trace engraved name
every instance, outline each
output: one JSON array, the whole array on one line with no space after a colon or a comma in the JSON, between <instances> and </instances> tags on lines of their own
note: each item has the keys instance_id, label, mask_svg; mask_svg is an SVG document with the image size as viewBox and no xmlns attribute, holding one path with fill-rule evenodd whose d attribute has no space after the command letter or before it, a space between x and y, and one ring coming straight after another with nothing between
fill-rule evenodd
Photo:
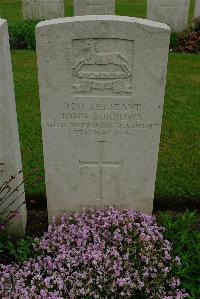
<instances>
[{"instance_id":1,"label":"engraved name","mask_svg":"<svg viewBox=\"0 0 200 299\"><path fill-rule=\"evenodd\" d=\"M145 120L142 105L137 103L111 103L107 104L103 103L95 103L65 102L64 105L64 111L60 113L57 121L47 121L45 125L49 128L66 128L70 129L74 136L86 135L103 136L127 136L131 135L134 130L140 129L147 130L158 129L160 125L149 120Z\"/></svg>"}]
</instances>

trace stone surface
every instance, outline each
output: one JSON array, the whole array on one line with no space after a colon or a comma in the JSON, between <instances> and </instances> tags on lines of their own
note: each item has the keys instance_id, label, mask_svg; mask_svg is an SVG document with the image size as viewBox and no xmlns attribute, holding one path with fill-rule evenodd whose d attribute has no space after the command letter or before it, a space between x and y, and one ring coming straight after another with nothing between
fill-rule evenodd
<instances>
[{"instance_id":1,"label":"stone surface","mask_svg":"<svg viewBox=\"0 0 200 299\"><path fill-rule=\"evenodd\" d=\"M188 25L188 19L190 0L148 0L147 3L147 19L165 23L169 25L173 31L178 32L180 32L186 29Z\"/></svg>"},{"instance_id":2,"label":"stone surface","mask_svg":"<svg viewBox=\"0 0 200 299\"><path fill-rule=\"evenodd\" d=\"M7 22L4 20L0 19L0 186L13 175L15 175L22 170L21 157L19 141L17 120L13 81L8 35ZM16 210L25 200L24 194L20 196L24 191L23 183L14 194L3 204L3 198L5 195L6 190L0 193L0 213L10 205L10 211ZM11 232L18 235L23 235L25 231L26 221L26 207L24 203L18 210L19 214L17 218L12 220L13 224L9 227ZM18 186L23 182L23 177L20 173L10 186L12 186L12 190L8 192L8 195ZM18 198L12 205L11 203L17 198Z\"/></svg>"},{"instance_id":3,"label":"stone surface","mask_svg":"<svg viewBox=\"0 0 200 299\"><path fill-rule=\"evenodd\" d=\"M196 0L195 4L194 17L194 18L199 17L200 17L200 0Z\"/></svg>"},{"instance_id":4,"label":"stone surface","mask_svg":"<svg viewBox=\"0 0 200 299\"><path fill-rule=\"evenodd\" d=\"M23 13L23 17L26 19L52 19L57 18L64 17L64 0L22 0Z\"/></svg>"},{"instance_id":5,"label":"stone surface","mask_svg":"<svg viewBox=\"0 0 200 299\"><path fill-rule=\"evenodd\" d=\"M74 6L74 14L75 16L88 15L115 15L115 0L73 0Z\"/></svg>"},{"instance_id":6,"label":"stone surface","mask_svg":"<svg viewBox=\"0 0 200 299\"><path fill-rule=\"evenodd\" d=\"M111 206L126 207L151 213L153 204L155 180L161 128L165 86L168 55L170 30L167 25L146 20L126 17L110 16L81 16L43 22L39 23L36 29L38 63L45 165L49 220L54 215L59 215L68 210L78 210L84 207L102 207Z\"/></svg>"}]
</instances>

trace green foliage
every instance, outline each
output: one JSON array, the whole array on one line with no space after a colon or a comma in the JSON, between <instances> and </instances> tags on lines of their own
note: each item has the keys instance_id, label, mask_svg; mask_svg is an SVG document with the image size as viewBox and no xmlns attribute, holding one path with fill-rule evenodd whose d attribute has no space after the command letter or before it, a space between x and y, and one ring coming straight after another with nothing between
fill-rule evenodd
<instances>
[{"instance_id":1,"label":"green foliage","mask_svg":"<svg viewBox=\"0 0 200 299\"><path fill-rule=\"evenodd\" d=\"M171 32L170 39L170 48L172 49L176 49L178 45L177 34L176 32Z\"/></svg>"},{"instance_id":2,"label":"green foliage","mask_svg":"<svg viewBox=\"0 0 200 299\"><path fill-rule=\"evenodd\" d=\"M183 215L178 217L174 217L168 213L160 213L160 216L162 224L166 229L164 234L167 239L173 243L173 253L174 257L179 255L182 264L180 269L174 273L174 274L180 278L183 283L183 285L191 295L190 299L195 299L200 298L200 230L199 232L200 224L200 220L199 216L195 213L186 211Z\"/></svg>"},{"instance_id":3,"label":"green foliage","mask_svg":"<svg viewBox=\"0 0 200 299\"><path fill-rule=\"evenodd\" d=\"M200 17L196 18L193 20L193 30L196 32L200 32Z\"/></svg>"},{"instance_id":4,"label":"green foliage","mask_svg":"<svg viewBox=\"0 0 200 299\"><path fill-rule=\"evenodd\" d=\"M35 27L39 21L33 21L27 20L20 22L12 23L9 25L9 29L10 43L11 49L18 49L35 50L36 46L35 35ZM197 18L196 20L195 31L186 31L179 33L172 32L170 39L170 48L176 51L183 52L196 53L196 54L200 53L200 34L199 30L200 26Z\"/></svg>"},{"instance_id":5,"label":"green foliage","mask_svg":"<svg viewBox=\"0 0 200 299\"><path fill-rule=\"evenodd\" d=\"M12 23L9 25L9 29L10 45L12 49L22 49L35 50L36 45L35 38L35 26L37 25L37 21L22 21L24 22Z\"/></svg>"},{"instance_id":6,"label":"green foliage","mask_svg":"<svg viewBox=\"0 0 200 299\"><path fill-rule=\"evenodd\" d=\"M27 238L16 240L18 239L13 239L12 237L5 234L1 234L0 237L0 263L4 263L7 264L13 262L22 263L22 262L27 260L32 257L36 257L37 255L34 250L32 245L33 239L30 237L25 237Z\"/></svg>"}]
</instances>

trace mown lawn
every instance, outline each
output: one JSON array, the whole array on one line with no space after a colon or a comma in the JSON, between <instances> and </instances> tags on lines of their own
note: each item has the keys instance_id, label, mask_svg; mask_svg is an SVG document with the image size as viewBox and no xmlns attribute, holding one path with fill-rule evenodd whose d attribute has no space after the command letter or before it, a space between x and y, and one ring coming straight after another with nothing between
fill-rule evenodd
<instances>
[{"instance_id":1,"label":"mown lawn","mask_svg":"<svg viewBox=\"0 0 200 299\"><path fill-rule=\"evenodd\" d=\"M116 0L116 14L119 15L133 16L138 17L145 18L146 14L146 12L147 0ZM6 18L9 22L14 22L22 20L22 7L21 0L0 0L0 17ZM72 16L73 14L73 0L65 0L65 16ZM193 16L194 6L194 4L195 0L191 0L190 10L189 17L189 24L191 24Z\"/></svg>"},{"instance_id":2,"label":"mown lawn","mask_svg":"<svg viewBox=\"0 0 200 299\"><path fill-rule=\"evenodd\" d=\"M200 145L199 141L200 133L199 125L200 93L200 55L175 54L170 54L169 59L167 82L162 132L159 159L156 186L156 198L185 198L200 198L200 190L198 182L199 173Z\"/></svg>"},{"instance_id":3,"label":"mown lawn","mask_svg":"<svg viewBox=\"0 0 200 299\"><path fill-rule=\"evenodd\" d=\"M161 141L155 194L156 200L164 202L168 199L174 200L189 199L196 199L200 198L200 192L198 183L199 177L199 169L198 165L200 156L198 135L199 136L198 118L200 93L200 58L198 55L176 54L170 54L169 61L166 94L163 121L162 136ZM36 61L36 56L35 52L27 51L13 51L12 56L16 96L23 161L24 170L26 185L27 196L39 196L44 195L44 177L42 149L38 90Z\"/></svg>"}]
</instances>

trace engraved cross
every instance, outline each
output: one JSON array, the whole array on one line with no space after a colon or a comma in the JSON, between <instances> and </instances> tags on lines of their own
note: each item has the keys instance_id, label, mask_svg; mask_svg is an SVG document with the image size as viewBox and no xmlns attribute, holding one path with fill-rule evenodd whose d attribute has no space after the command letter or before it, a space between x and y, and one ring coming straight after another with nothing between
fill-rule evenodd
<instances>
[{"instance_id":1,"label":"engraved cross","mask_svg":"<svg viewBox=\"0 0 200 299\"><path fill-rule=\"evenodd\" d=\"M80 160L79 159L79 163L80 167L96 167L98 168L99 176L99 198L96 200L100 200L103 199L103 169L106 167L111 167L116 168L121 167L122 163L122 161L118 162L108 162L104 161L104 143L107 141L97 141L98 145L98 161L90 162L84 162Z\"/></svg>"}]
</instances>

